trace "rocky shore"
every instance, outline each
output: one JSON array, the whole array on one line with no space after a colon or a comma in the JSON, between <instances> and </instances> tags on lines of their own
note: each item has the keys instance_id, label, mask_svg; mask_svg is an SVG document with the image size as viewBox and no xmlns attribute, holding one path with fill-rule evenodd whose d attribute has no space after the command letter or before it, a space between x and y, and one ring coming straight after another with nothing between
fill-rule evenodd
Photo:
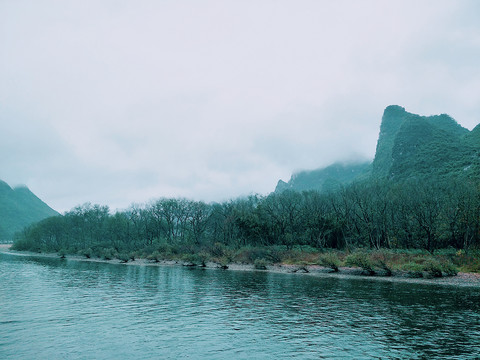
<instances>
[{"instance_id":1,"label":"rocky shore","mask_svg":"<svg viewBox=\"0 0 480 360\"><path fill-rule=\"evenodd\" d=\"M460 272L455 276L432 278L425 277L421 278L411 278L406 274L400 273L396 273L392 276L388 276L380 274L374 275L366 275L360 268L340 267L338 272L334 272L329 268L317 265L300 265L280 264L268 265L263 269L258 269L252 264L245 264L233 263L226 266L221 266L220 264L209 262L202 266L182 261L167 260L163 260L156 262L144 259L137 259L134 261L123 262L117 259L109 260L105 260L97 258L92 258L88 259L82 256L68 255L64 259L74 261L93 262L97 262L129 266L184 266L201 269L221 269L229 271L254 271L289 274L300 274L305 276L330 277L341 279L361 279L367 281L379 281L411 283L480 288L480 274L476 273L464 273ZM0 253L19 256L59 258L59 255L55 253L45 253L23 252L10 250L10 244L0 244Z\"/></svg>"}]
</instances>

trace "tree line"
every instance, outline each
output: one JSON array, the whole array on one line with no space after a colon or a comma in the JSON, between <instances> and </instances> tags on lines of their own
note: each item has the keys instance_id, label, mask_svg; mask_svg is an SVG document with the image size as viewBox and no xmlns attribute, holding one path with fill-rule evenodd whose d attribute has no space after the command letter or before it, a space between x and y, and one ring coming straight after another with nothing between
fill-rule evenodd
<instances>
[{"instance_id":1,"label":"tree line","mask_svg":"<svg viewBox=\"0 0 480 360\"><path fill-rule=\"evenodd\" d=\"M180 198L161 198L145 204L133 204L127 210L113 212L106 206L86 204L78 206L61 216L50 217L25 229L16 235L14 248L20 250L80 252L86 249L111 249L118 253L143 250L150 252L167 247L180 249L184 252L213 251L219 244L228 248L282 246L289 249L297 245L307 245L314 248L351 249L360 248L383 249L424 249L432 252L440 248L470 249L480 247L480 189L478 183L469 181L411 181L396 183L380 181L357 182L330 193L284 191L266 196L254 195L219 203L208 203Z\"/></svg>"}]
</instances>

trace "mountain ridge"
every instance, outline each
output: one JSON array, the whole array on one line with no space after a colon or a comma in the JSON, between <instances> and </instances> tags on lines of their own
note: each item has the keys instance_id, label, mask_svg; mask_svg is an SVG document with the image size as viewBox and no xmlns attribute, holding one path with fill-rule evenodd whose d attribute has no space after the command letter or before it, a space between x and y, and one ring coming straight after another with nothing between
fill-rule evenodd
<instances>
[{"instance_id":1,"label":"mountain ridge","mask_svg":"<svg viewBox=\"0 0 480 360\"><path fill-rule=\"evenodd\" d=\"M11 187L5 182L0 179L0 241L11 241L15 233L22 230L26 226L44 219L51 216L59 215L59 213L50 207L33 193L27 186L21 186Z\"/></svg>"},{"instance_id":2,"label":"mountain ridge","mask_svg":"<svg viewBox=\"0 0 480 360\"><path fill-rule=\"evenodd\" d=\"M397 105L390 105L385 108L381 121L375 156L368 167L366 162L362 163L344 164L335 163L323 168L312 170L306 170L293 174L288 182L279 181L274 192L281 192L289 189L299 191L312 190L323 191L331 189L323 186L327 175L330 182L340 185L347 185L354 181L365 179L388 179L392 181L401 181L414 178L421 179L428 177L440 178L445 177L473 177L480 176L480 124L470 131L459 124L450 116L446 114L427 116L418 115L406 111L404 107ZM366 167L354 176L347 177L343 175L359 166ZM331 171L331 167L343 166L342 171L337 173ZM298 181L298 177L311 180L307 187L305 181Z\"/></svg>"}]
</instances>

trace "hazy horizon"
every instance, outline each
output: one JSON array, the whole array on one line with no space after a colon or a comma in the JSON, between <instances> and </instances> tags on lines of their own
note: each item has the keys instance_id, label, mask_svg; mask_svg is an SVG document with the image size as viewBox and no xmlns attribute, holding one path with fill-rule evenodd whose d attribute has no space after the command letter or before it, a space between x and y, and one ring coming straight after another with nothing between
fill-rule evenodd
<instances>
[{"instance_id":1,"label":"hazy horizon","mask_svg":"<svg viewBox=\"0 0 480 360\"><path fill-rule=\"evenodd\" d=\"M400 105L410 112L422 115L447 114L470 130L480 122L480 62L480 3L473 1L268 1L253 2L209 1L158 2L150 0L136 2L104 0L71 3L49 0L41 2L0 1L0 146L2 152L0 178L12 186L24 184L55 210L62 212L86 202L105 204L114 210L160 197L183 197L207 201L221 201L252 193L272 192L279 178L287 182L293 172L327 166L334 162L373 159L383 110L389 105Z\"/></svg>"}]
</instances>

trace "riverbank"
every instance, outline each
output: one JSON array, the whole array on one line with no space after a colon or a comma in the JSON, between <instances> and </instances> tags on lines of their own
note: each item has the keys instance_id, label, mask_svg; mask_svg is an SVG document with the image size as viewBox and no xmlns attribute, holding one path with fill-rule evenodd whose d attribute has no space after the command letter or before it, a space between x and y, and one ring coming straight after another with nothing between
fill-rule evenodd
<instances>
[{"instance_id":1,"label":"riverbank","mask_svg":"<svg viewBox=\"0 0 480 360\"><path fill-rule=\"evenodd\" d=\"M144 259L138 259L126 262L116 259L107 260L98 258L87 258L76 255L66 255L65 260L102 263L129 266L182 266L199 269L223 269L229 271L252 271L291 274L298 274L306 276L325 277L329 277L341 279L356 279L368 281L379 281L422 284L462 287L471 287L480 288L480 274L460 272L454 276L412 278L407 273L397 272L389 276L380 273L375 275L366 275L364 269L353 267L339 267L337 272L332 271L329 267L318 265L304 265L278 264L266 265L260 270L253 264L230 263L225 266L212 262L206 262L203 267L192 263L179 260L165 260L155 261ZM11 244L0 244L0 253L16 256L38 257L49 258L61 258L57 253L43 253L27 252L10 250Z\"/></svg>"}]
</instances>

